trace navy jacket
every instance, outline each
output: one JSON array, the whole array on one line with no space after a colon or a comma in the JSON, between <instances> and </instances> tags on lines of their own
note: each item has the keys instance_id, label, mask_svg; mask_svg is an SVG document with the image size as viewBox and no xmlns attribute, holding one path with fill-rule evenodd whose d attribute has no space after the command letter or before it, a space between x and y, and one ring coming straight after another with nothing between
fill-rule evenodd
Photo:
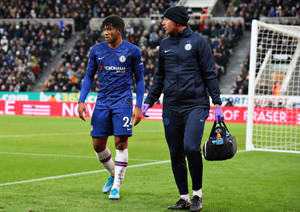
<instances>
[{"instance_id":1,"label":"navy jacket","mask_svg":"<svg viewBox=\"0 0 300 212\"><path fill-rule=\"evenodd\" d=\"M159 67L154 76L153 86L144 102L152 106L158 99L163 91L164 95L164 106L172 107L175 109L197 107L209 108L209 103L208 92L211 97L214 104L220 104L221 106L220 91L216 76L214 59L209 44L205 38L199 34L195 33L188 27L176 36L170 36L161 41L159 52Z\"/></svg>"}]
</instances>

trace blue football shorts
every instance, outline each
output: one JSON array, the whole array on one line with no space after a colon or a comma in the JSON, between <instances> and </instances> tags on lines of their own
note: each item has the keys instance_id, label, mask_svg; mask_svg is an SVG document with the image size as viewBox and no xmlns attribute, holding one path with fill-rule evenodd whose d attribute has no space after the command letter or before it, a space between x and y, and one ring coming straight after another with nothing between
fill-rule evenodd
<instances>
[{"instance_id":1,"label":"blue football shorts","mask_svg":"<svg viewBox=\"0 0 300 212\"><path fill-rule=\"evenodd\" d=\"M91 123L91 131L90 135L93 137L100 137L114 135L126 135L131 136L132 134L132 119L131 121L132 113L132 108L128 108L108 109L97 109L95 108L92 116Z\"/></svg>"}]
</instances>

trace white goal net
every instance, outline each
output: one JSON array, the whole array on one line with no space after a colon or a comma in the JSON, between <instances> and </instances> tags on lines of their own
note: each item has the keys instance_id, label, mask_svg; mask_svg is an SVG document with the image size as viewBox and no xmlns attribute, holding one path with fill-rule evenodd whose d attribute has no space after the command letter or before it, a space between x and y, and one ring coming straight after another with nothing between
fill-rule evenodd
<instances>
[{"instance_id":1,"label":"white goal net","mask_svg":"<svg viewBox=\"0 0 300 212\"><path fill-rule=\"evenodd\" d=\"M249 82L249 90L248 99L249 103L248 110L247 129L246 150L262 150L269 151L292 152L300 153L300 26L293 26L268 24L254 20L252 23L250 59Z\"/></svg>"}]
</instances>

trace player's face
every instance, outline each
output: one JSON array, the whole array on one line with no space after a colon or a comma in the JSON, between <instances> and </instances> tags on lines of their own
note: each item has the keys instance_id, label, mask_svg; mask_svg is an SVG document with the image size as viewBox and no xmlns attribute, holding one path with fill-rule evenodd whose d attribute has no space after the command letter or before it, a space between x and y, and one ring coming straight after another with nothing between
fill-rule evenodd
<instances>
[{"instance_id":1,"label":"player's face","mask_svg":"<svg viewBox=\"0 0 300 212\"><path fill-rule=\"evenodd\" d=\"M104 26L104 37L106 42L110 44L112 44L116 43L116 42L121 35L121 32L119 30L112 26Z\"/></svg>"},{"instance_id":2,"label":"player's face","mask_svg":"<svg viewBox=\"0 0 300 212\"><path fill-rule=\"evenodd\" d=\"M167 34L173 34L177 32L177 24L173 21L165 17L164 18L164 19L162 23L163 28Z\"/></svg>"}]
</instances>

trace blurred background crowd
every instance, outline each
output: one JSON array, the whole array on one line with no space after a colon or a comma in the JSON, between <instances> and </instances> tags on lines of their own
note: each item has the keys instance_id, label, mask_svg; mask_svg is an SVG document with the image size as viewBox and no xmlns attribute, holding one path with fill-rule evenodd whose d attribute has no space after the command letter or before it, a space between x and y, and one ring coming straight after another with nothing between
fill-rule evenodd
<instances>
[{"instance_id":1,"label":"blurred background crowd","mask_svg":"<svg viewBox=\"0 0 300 212\"><path fill-rule=\"evenodd\" d=\"M103 18L111 14L116 14L128 18L150 18L154 15L160 16L166 8L177 5L179 1L171 0L162 1L156 0L152 1L146 0L106 0L102 1L66 0L12 0L8 1L0 1L0 91L30 91L32 87L40 77L51 60L51 58L59 53L63 52L57 67L51 67L51 72L42 84L41 91L78 92L80 88L88 61L89 49L95 44L103 41L103 33L101 29L92 29L89 24L92 18ZM206 18L190 19L190 26L192 30L205 36L210 43L216 64L217 77L220 81L229 71L227 65L245 32L250 30L252 20L262 17L300 17L300 2L296 0L221 0L224 7L224 17L242 17L243 21L237 22ZM140 47L142 52L145 69L145 88L147 93L151 87L154 73L158 68L158 50L160 41L166 37L161 25L161 18L153 19L150 26L146 25L142 19L129 22L126 26L123 38ZM240 71L230 89L231 94L248 94L249 66L249 54L240 66ZM72 18L75 22L74 27L62 21L58 24L49 23L45 24L28 22L27 20L35 18ZM68 49L64 48L64 44L75 34L78 38L74 45ZM298 21L286 19L277 21L280 24L298 25ZM95 80L91 91L98 91L97 80ZM9 19L24 19L17 24ZM201 8L200 12L206 12L206 8Z\"/></svg>"}]
</instances>

